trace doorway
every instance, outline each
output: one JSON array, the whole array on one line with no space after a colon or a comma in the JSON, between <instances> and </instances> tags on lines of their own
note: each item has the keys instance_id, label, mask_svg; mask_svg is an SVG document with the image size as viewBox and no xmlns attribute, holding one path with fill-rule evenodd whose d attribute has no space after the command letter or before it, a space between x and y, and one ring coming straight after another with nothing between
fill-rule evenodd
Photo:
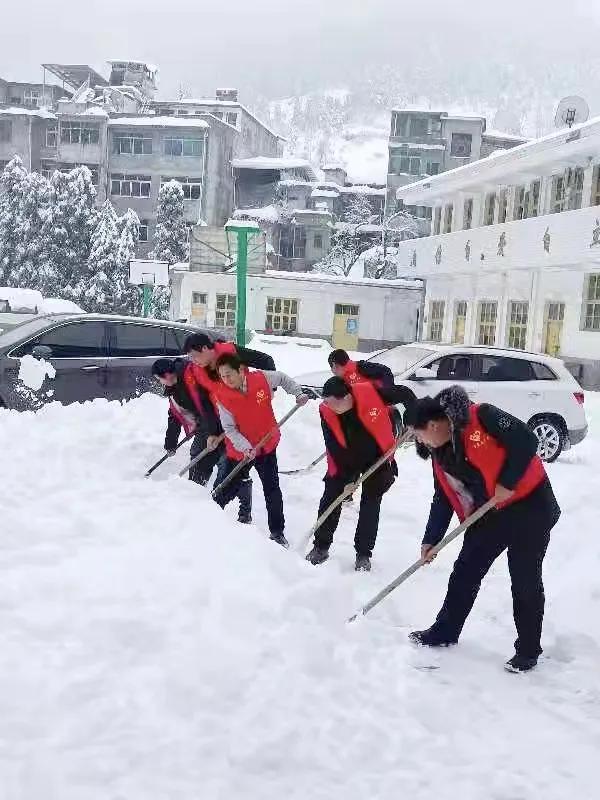
<instances>
[{"instance_id":1,"label":"doorway","mask_svg":"<svg viewBox=\"0 0 600 800\"><path fill-rule=\"evenodd\" d=\"M359 305L335 304L334 311L334 317L332 337L332 344L334 348L340 348L348 350L355 350L358 348L359 336Z\"/></svg>"},{"instance_id":2,"label":"doorway","mask_svg":"<svg viewBox=\"0 0 600 800\"><path fill-rule=\"evenodd\" d=\"M548 302L545 307L543 337L543 352L551 356L556 356L560 355L564 318L565 304L558 302Z\"/></svg>"}]
</instances>

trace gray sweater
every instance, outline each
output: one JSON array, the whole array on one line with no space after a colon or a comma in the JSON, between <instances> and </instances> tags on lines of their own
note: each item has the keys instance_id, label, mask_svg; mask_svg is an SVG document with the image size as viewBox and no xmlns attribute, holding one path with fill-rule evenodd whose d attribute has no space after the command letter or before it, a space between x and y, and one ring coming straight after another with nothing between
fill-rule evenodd
<instances>
[{"instance_id":1,"label":"gray sweater","mask_svg":"<svg viewBox=\"0 0 600 800\"><path fill-rule=\"evenodd\" d=\"M219 402L217 408L223 430L226 436L237 451L242 452L252 449L252 445L241 433L238 429L233 415ZM272 392L277 388L281 388L288 394L297 398L303 394L302 389L293 379L284 373L277 371L265 371L259 370L264 376ZM247 393L247 386L245 379L241 391Z\"/></svg>"}]
</instances>

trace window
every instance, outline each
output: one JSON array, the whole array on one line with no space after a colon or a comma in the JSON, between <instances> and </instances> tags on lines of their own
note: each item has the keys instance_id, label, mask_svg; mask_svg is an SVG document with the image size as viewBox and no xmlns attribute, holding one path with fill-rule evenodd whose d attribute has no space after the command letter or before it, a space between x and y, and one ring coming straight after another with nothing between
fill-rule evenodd
<instances>
[{"instance_id":1,"label":"window","mask_svg":"<svg viewBox=\"0 0 600 800\"><path fill-rule=\"evenodd\" d=\"M296 225L289 226L285 226L280 229L279 244L279 255L284 258L291 259L305 258L306 242L306 233L304 228Z\"/></svg>"},{"instance_id":2,"label":"window","mask_svg":"<svg viewBox=\"0 0 600 800\"><path fill-rule=\"evenodd\" d=\"M515 188L515 201L513 217L514 220L523 220L526 216L526 191L524 186L519 186Z\"/></svg>"},{"instance_id":3,"label":"window","mask_svg":"<svg viewBox=\"0 0 600 800\"><path fill-rule=\"evenodd\" d=\"M519 349L525 349L527 336L528 314L528 302L512 301L509 304L509 320L507 336L507 346Z\"/></svg>"},{"instance_id":4,"label":"window","mask_svg":"<svg viewBox=\"0 0 600 800\"><path fill-rule=\"evenodd\" d=\"M61 143L68 144L76 144L87 145L99 143L99 124L95 123L81 122L61 122L60 126L61 136Z\"/></svg>"},{"instance_id":5,"label":"window","mask_svg":"<svg viewBox=\"0 0 600 800\"><path fill-rule=\"evenodd\" d=\"M430 364L428 368L436 373L435 380L460 381L470 380L475 371L474 366L474 356L458 354L443 357Z\"/></svg>"},{"instance_id":6,"label":"window","mask_svg":"<svg viewBox=\"0 0 600 800\"><path fill-rule=\"evenodd\" d=\"M139 242L144 243L148 242L149 238L149 223L147 219L141 219L139 227Z\"/></svg>"},{"instance_id":7,"label":"window","mask_svg":"<svg viewBox=\"0 0 600 800\"><path fill-rule=\"evenodd\" d=\"M506 188L499 193L498 200L498 224L506 223L507 218L508 200L508 193Z\"/></svg>"},{"instance_id":8,"label":"window","mask_svg":"<svg viewBox=\"0 0 600 800\"><path fill-rule=\"evenodd\" d=\"M182 177L171 177L161 176L161 185L170 181L173 180L180 184L182 188L185 201L186 200L199 200L202 196L202 178Z\"/></svg>"},{"instance_id":9,"label":"window","mask_svg":"<svg viewBox=\"0 0 600 800\"><path fill-rule=\"evenodd\" d=\"M214 117L220 120L223 120L223 112L221 111L213 111L211 112L210 112Z\"/></svg>"},{"instance_id":10,"label":"window","mask_svg":"<svg viewBox=\"0 0 600 800\"><path fill-rule=\"evenodd\" d=\"M164 354L165 344L164 328L149 325L126 323L112 323L111 329L110 356L115 357L156 357Z\"/></svg>"},{"instance_id":11,"label":"window","mask_svg":"<svg viewBox=\"0 0 600 800\"><path fill-rule=\"evenodd\" d=\"M409 167L409 173L413 175L421 175L421 158L411 157Z\"/></svg>"},{"instance_id":12,"label":"window","mask_svg":"<svg viewBox=\"0 0 600 800\"><path fill-rule=\"evenodd\" d=\"M234 328L236 324L236 319L237 299L235 294L221 294L217 293L216 298L216 304L215 323L216 327L227 328Z\"/></svg>"},{"instance_id":13,"label":"window","mask_svg":"<svg viewBox=\"0 0 600 800\"><path fill-rule=\"evenodd\" d=\"M472 135L463 133L452 133L451 144L451 156L455 157L466 158L471 157L472 145Z\"/></svg>"},{"instance_id":14,"label":"window","mask_svg":"<svg viewBox=\"0 0 600 800\"><path fill-rule=\"evenodd\" d=\"M485 355L481 355L481 373L480 380L485 381L523 381L534 380L535 376L532 365L528 360L508 357Z\"/></svg>"},{"instance_id":15,"label":"window","mask_svg":"<svg viewBox=\"0 0 600 800\"><path fill-rule=\"evenodd\" d=\"M444 213L444 233L452 233L453 208L453 204L449 204L445 206Z\"/></svg>"},{"instance_id":16,"label":"window","mask_svg":"<svg viewBox=\"0 0 600 800\"><path fill-rule=\"evenodd\" d=\"M164 154L168 156L198 157L202 157L204 141L202 138L172 137L168 137L164 139Z\"/></svg>"},{"instance_id":17,"label":"window","mask_svg":"<svg viewBox=\"0 0 600 800\"><path fill-rule=\"evenodd\" d=\"M438 162L434 162L428 161L427 164L427 169L426 171L428 175L435 175L439 174L439 171L440 165Z\"/></svg>"},{"instance_id":18,"label":"window","mask_svg":"<svg viewBox=\"0 0 600 800\"><path fill-rule=\"evenodd\" d=\"M315 234L313 238L313 245L314 249L322 250L323 246L323 238L321 234Z\"/></svg>"},{"instance_id":19,"label":"window","mask_svg":"<svg viewBox=\"0 0 600 800\"><path fill-rule=\"evenodd\" d=\"M192 292L192 303L195 305L207 305L207 294L198 292Z\"/></svg>"},{"instance_id":20,"label":"window","mask_svg":"<svg viewBox=\"0 0 600 800\"><path fill-rule=\"evenodd\" d=\"M467 230L471 229L472 225L473 211L473 200L474 199L470 198L464 201L463 218L463 229Z\"/></svg>"},{"instance_id":21,"label":"window","mask_svg":"<svg viewBox=\"0 0 600 800\"><path fill-rule=\"evenodd\" d=\"M12 120L0 119L0 142L11 142L12 138Z\"/></svg>"},{"instance_id":22,"label":"window","mask_svg":"<svg viewBox=\"0 0 600 800\"><path fill-rule=\"evenodd\" d=\"M353 316L359 316L359 305L339 304L335 304L335 308L334 310L336 315Z\"/></svg>"},{"instance_id":23,"label":"window","mask_svg":"<svg viewBox=\"0 0 600 800\"><path fill-rule=\"evenodd\" d=\"M560 176L554 176L552 180L552 187L551 210L552 213L559 213L564 210L565 202L565 183L564 178L561 174Z\"/></svg>"},{"instance_id":24,"label":"window","mask_svg":"<svg viewBox=\"0 0 600 800\"><path fill-rule=\"evenodd\" d=\"M177 356L183 354L183 348L185 339L188 334L187 330L164 328L165 341L164 352L164 356Z\"/></svg>"},{"instance_id":25,"label":"window","mask_svg":"<svg viewBox=\"0 0 600 800\"><path fill-rule=\"evenodd\" d=\"M111 195L115 196L130 197L140 197L149 198L151 193L151 176L135 175L111 174Z\"/></svg>"},{"instance_id":26,"label":"window","mask_svg":"<svg viewBox=\"0 0 600 800\"><path fill-rule=\"evenodd\" d=\"M467 312L467 301L457 301L455 307L454 331L453 334L453 342L459 344L464 344L465 336Z\"/></svg>"},{"instance_id":27,"label":"window","mask_svg":"<svg viewBox=\"0 0 600 800\"><path fill-rule=\"evenodd\" d=\"M52 122L47 124L45 132L45 146L48 148L56 148L58 141L58 130L56 122Z\"/></svg>"},{"instance_id":28,"label":"window","mask_svg":"<svg viewBox=\"0 0 600 800\"><path fill-rule=\"evenodd\" d=\"M536 380L557 380L556 376L550 368L546 365L536 362L530 362Z\"/></svg>"},{"instance_id":29,"label":"window","mask_svg":"<svg viewBox=\"0 0 600 800\"><path fill-rule=\"evenodd\" d=\"M445 306L445 301L430 301L429 326L429 332L428 337L430 341L436 342L440 342L442 339L444 320Z\"/></svg>"},{"instance_id":30,"label":"window","mask_svg":"<svg viewBox=\"0 0 600 800\"><path fill-rule=\"evenodd\" d=\"M226 122L231 125L235 127L237 124L237 119L238 117L237 113L233 112L228 112L226 115Z\"/></svg>"},{"instance_id":31,"label":"window","mask_svg":"<svg viewBox=\"0 0 600 800\"><path fill-rule=\"evenodd\" d=\"M13 352L14 357L21 357L31 353L35 346L43 345L51 348L52 358L83 358L106 357L105 325L101 322L90 322L69 323L46 332L34 339L22 345Z\"/></svg>"},{"instance_id":32,"label":"window","mask_svg":"<svg viewBox=\"0 0 600 800\"><path fill-rule=\"evenodd\" d=\"M591 204L592 206L596 206L600 205L600 166L594 167L592 185Z\"/></svg>"},{"instance_id":33,"label":"window","mask_svg":"<svg viewBox=\"0 0 600 800\"><path fill-rule=\"evenodd\" d=\"M484 225L488 226L494 224L494 220L496 200L496 194L492 192L486 195L485 201L484 214Z\"/></svg>"},{"instance_id":34,"label":"window","mask_svg":"<svg viewBox=\"0 0 600 800\"><path fill-rule=\"evenodd\" d=\"M405 132L407 127L408 119L407 115L403 113L393 113L392 117L392 121L391 136L396 137L405 137Z\"/></svg>"},{"instance_id":35,"label":"window","mask_svg":"<svg viewBox=\"0 0 600 800\"><path fill-rule=\"evenodd\" d=\"M486 346L494 346L496 334L497 302L493 301L482 301L479 306L478 344Z\"/></svg>"},{"instance_id":36,"label":"window","mask_svg":"<svg viewBox=\"0 0 600 800\"><path fill-rule=\"evenodd\" d=\"M569 210L581 209L582 203L582 198L584 178L584 170L580 167L567 170L567 184L568 190L567 205Z\"/></svg>"},{"instance_id":37,"label":"window","mask_svg":"<svg viewBox=\"0 0 600 800\"><path fill-rule=\"evenodd\" d=\"M282 298L273 298L269 297L267 300L265 329L275 331L297 331L298 302L296 299Z\"/></svg>"},{"instance_id":38,"label":"window","mask_svg":"<svg viewBox=\"0 0 600 800\"><path fill-rule=\"evenodd\" d=\"M438 235L441 231L441 217L442 211L441 207L436 207L434 214L433 235Z\"/></svg>"},{"instance_id":39,"label":"window","mask_svg":"<svg viewBox=\"0 0 600 800\"><path fill-rule=\"evenodd\" d=\"M589 331L600 331L600 273L587 275L586 280L585 298L583 312L583 329Z\"/></svg>"},{"instance_id":40,"label":"window","mask_svg":"<svg viewBox=\"0 0 600 800\"><path fill-rule=\"evenodd\" d=\"M152 154L152 137L144 137L137 134L120 134L113 137L113 154L121 155L125 154L132 155L148 155Z\"/></svg>"},{"instance_id":41,"label":"window","mask_svg":"<svg viewBox=\"0 0 600 800\"><path fill-rule=\"evenodd\" d=\"M410 137L426 137L428 134L428 119L426 118L412 117L410 120L410 128L409 126L410 133Z\"/></svg>"},{"instance_id":42,"label":"window","mask_svg":"<svg viewBox=\"0 0 600 800\"><path fill-rule=\"evenodd\" d=\"M536 180L531 185L529 192L529 200L528 217L537 217L539 213L540 197L540 190L541 184L540 180Z\"/></svg>"}]
</instances>

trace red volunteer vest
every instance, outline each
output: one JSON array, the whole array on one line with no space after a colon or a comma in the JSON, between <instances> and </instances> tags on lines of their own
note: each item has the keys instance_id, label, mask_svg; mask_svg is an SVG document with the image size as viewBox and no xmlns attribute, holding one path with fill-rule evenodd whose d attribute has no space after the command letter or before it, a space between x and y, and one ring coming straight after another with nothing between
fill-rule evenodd
<instances>
[{"instance_id":1,"label":"red volunteer vest","mask_svg":"<svg viewBox=\"0 0 600 800\"><path fill-rule=\"evenodd\" d=\"M232 415L241 434L254 446L268 433L276 428L277 424L272 405L272 393L268 383L262 372L258 371L247 371L246 375L247 389L245 393L229 388L220 382L216 394L218 400L227 411ZM280 433L277 429L262 447L261 452L265 454L273 452L276 448L280 440ZM226 438L226 451L228 457L238 461L243 459L244 455L235 449L228 438Z\"/></svg>"},{"instance_id":2,"label":"red volunteer vest","mask_svg":"<svg viewBox=\"0 0 600 800\"><path fill-rule=\"evenodd\" d=\"M474 404L470 406L470 419L462 433L462 439L466 460L482 474L488 496L493 496L506 455L506 449L482 427L478 417L478 406ZM533 492L542 482L546 476L545 468L540 458L536 455L531 461L525 473L514 488L514 493L511 498L497 507L502 508L524 498ZM457 492L452 486L448 476L440 466L433 460L434 473L460 521L465 520L466 514Z\"/></svg>"},{"instance_id":3,"label":"red volunteer vest","mask_svg":"<svg viewBox=\"0 0 600 800\"><path fill-rule=\"evenodd\" d=\"M189 388L193 385L194 381L208 392L213 405L216 407L216 403L214 395L217 387L221 385L219 377L212 377L207 369L192 363L192 368L190 373L189 384L186 379L186 384ZM237 354L236 346L233 343L227 342L215 342L214 348L217 358L224 354Z\"/></svg>"},{"instance_id":4,"label":"red volunteer vest","mask_svg":"<svg viewBox=\"0 0 600 800\"><path fill-rule=\"evenodd\" d=\"M198 415L203 416L204 412L198 391L198 387L193 375L193 365L191 362L185 366L183 374L183 381L188 392L193 402L195 408ZM172 397L168 397L171 411L175 418L179 421L187 436L196 429L196 422L192 415L178 404Z\"/></svg>"},{"instance_id":5,"label":"red volunteer vest","mask_svg":"<svg viewBox=\"0 0 600 800\"><path fill-rule=\"evenodd\" d=\"M367 382L365 383L356 383L350 386L358 417L364 427L374 438L382 454L394 447L395 439L388 409L373 386ZM338 415L324 403L320 404L319 410L322 417L338 442L343 447L348 447ZM333 478L339 471L332 455L327 450L328 475Z\"/></svg>"},{"instance_id":6,"label":"red volunteer vest","mask_svg":"<svg viewBox=\"0 0 600 800\"><path fill-rule=\"evenodd\" d=\"M361 374L358 368L357 362L349 361L344 368L344 372L342 377L346 384L350 387L358 383L367 383L377 387L381 387L381 381L376 379L372 379Z\"/></svg>"}]
</instances>

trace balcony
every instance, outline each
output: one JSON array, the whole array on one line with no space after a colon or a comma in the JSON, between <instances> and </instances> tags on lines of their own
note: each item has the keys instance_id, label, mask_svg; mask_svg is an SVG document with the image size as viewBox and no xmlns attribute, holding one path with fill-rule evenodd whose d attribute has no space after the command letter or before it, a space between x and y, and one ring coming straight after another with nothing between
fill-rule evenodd
<instances>
[{"instance_id":1,"label":"balcony","mask_svg":"<svg viewBox=\"0 0 600 800\"><path fill-rule=\"evenodd\" d=\"M600 207L587 207L582 209L501 224L475 228L400 243L398 247L398 272L411 271L422 277L450 276L464 274L504 272L508 270L534 270L565 268L579 269L592 268L597 270L600 265Z\"/></svg>"},{"instance_id":2,"label":"balcony","mask_svg":"<svg viewBox=\"0 0 600 800\"><path fill-rule=\"evenodd\" d=\"M425 136L397 136L391 135L389 138L389 142L390 146L399 146L404 143L408 144L434 147L437 149L445 149L447 144L447 140L438 136L429 135Z\"/></svg>"}]
</instances>

